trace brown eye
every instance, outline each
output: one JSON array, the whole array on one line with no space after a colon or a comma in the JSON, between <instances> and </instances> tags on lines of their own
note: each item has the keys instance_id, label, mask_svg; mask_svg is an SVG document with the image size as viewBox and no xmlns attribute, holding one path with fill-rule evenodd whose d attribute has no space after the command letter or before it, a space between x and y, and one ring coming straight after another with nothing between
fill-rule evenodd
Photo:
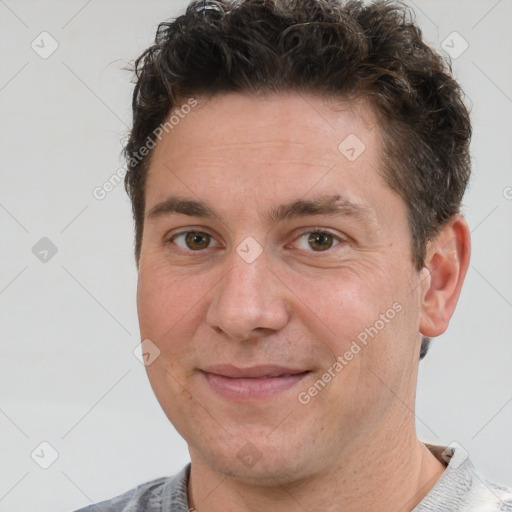
<instances>
[{"instance_id":1,"label":"brown eye","mask_svg":"<svg viewBox=\"0 0 512 512\"><path fill-rule=\"evenodd\" d=\"M208 247L211 238L208 234L199 232L186 232L185 242L188 248L192 250L199 250Z\"/></svg>"},{"instance_id":2,"label":"brown eye","mask_svg":"<svg viewBox=\"0 0 512 512\"><path fill-rule=\"evenodd\" d=\"M330 249L333 245L334 237L330 233L322 232L313 232L309 234L308 241L309 245L315 250L322 251Z\"/></svg>"},{"instance_id":3,"label":"brown eye","mask_svg":"<svg viewBox=\"0 0 512 512\"><path fill-rule=\"evenodd\" d=\"M302 251L311 252L325 252L339 245L342 245L347 241L342 238L335 235L327 231L319 229L314 229L314 230L306 232L298 237L295 241L296 247Z\"/></svg>"},{"instance_id":4,"label":"brown eye","mask_svg":"<svg viewBox=\"0 0 512 512\"><path fill-rule=\"evenodd\" d=\"M185 250L198 251L205 249L209 247L212 241L212 237L208 234L204 232L192 231L180 233L171 238L169 241L176 244L180 248Z\"/></svg>"}]
</instances>

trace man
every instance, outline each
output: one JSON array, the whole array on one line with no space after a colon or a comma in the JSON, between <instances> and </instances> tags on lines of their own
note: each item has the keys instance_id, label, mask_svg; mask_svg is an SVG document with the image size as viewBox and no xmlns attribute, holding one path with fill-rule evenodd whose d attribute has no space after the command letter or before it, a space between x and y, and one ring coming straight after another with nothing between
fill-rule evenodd
<instances>
[{"instance_id":1,"label":"man","mask_svg":"<svg viewBox=\"0 0 512 512\"><path fill-rule=\"evenodd\" d=\"M459 208L470 175L469 146L471 127L461 91L441 58L422 41L420 32L401 7L380 1L370 5L332 0L193 1L184 16L159 26L155 43L136 62L137 81L133 100L134 124L125 152L129 168L125 184L132 200L136 229L135 254L139 274L137 300L142 343L151 385L166 415L188 444L191 461L177 476L150 481L116 498L83 510L122 511L345 511L512 511L512 493L479 475L462 448L426 445L416 438L414 408L418 362L427 353L429 339L444 333L455 308L469 263L471 234Z\"/></svg>"}]
</instances>

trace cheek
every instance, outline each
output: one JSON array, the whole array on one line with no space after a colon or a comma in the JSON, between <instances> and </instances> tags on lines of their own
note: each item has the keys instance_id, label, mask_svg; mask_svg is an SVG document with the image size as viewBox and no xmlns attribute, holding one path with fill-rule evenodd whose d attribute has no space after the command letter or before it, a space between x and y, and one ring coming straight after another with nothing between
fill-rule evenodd
<instances>
[{"instance_id":1,"label":"cheek","mask_svg":"<svg viewBox=\"0 0 512 512\"><path fill-rule=\"evenodd\" d=\"M156 360L150 365L146 367L146 370L150 384L157 399L162 409L168 418L181 435L186 439L188 434L192 428L190 424L194 425L197 416L200 415L200 408L197 402L187 390L190 386L186 376L179 367L177 368L173 363L174 358L160 358ZM196 424L200 425L204 423L204 419L198 418Z\"/></svg>"},{"instance_id":2,"label":"cheek","mask_svg":"<svg viewBox=\"0 0 512 512\"><path fill-rule=\"evenodd\" d=\"M181 278L162 265L150 265L140 266L137 290L137 308L141 332L142 336L158 339L166 338L173 329L182 329L185 324L191 320L201 306L201 298L204 294L204 290L189 279Z\"/></svg>"},{"instance_id":3,"label":"cheek","mask_svg":"<svg viewBox=\"0 0 512 512\"><path fill-rule=\"evenodd\" d=\"M329 278L320 275L315 280L298 276L291 286L299 300L295 303L297 315L302 325L314 333L317 340L327 350L328 358L333 360L340 357L347 361L343 379L358 379L357 374L364 369L387 373L402 366L405 359L409 360L412 346L410 342L417 313L413 306L413 297L402 290L408 289L397 277L390 279L389 274L375 272L371 276L345 272Z\"/></svg>"},{"instance_id":4,"label":"cheek","mask_svg":"<svg viewBox=\"0 0 512 512\"><path fill-rule=\"evenodd\" d=\"M370 276L366 275L362 276L342 269L334 273L320 273L311 276L297 275L289 279L290 287L297 298L294 305L303 312L298 314L299 318L316 318L316 322L323 323L332 336L340 341L354 338L365 328L372 324L379 318L379 314L392 306L393 301L389 292L389 287L374 275Z\"/></svg>"}]
</instances>

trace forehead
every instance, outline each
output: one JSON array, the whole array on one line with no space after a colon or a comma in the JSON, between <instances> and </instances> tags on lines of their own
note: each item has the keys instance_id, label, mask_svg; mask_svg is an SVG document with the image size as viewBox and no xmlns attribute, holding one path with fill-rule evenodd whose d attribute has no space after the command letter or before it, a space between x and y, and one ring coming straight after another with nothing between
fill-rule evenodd
<instances>
[{"instance_id":1,"label":"forehead","mask_svg":"<svg viewBox=\"0 0 512 512\"><path fill-rule=\"evenodd\" d=\"M304 196L309 188L324 194L330 192L341 193L355 200L361 186L377 180L379 186L386 186L378 174L381 163L381 130L374 112L367 102L292 93L261 96L230 93L217 95L209 99L197 98L197 105L183 110L181 116L174 115L172 129L162 134L162 138L154 148L146 184L146 211L172 189L181 188L179 193L189 195L216 194L216 200L228 199L225 188L254 196L278 193L293 199Z\"/></svg>"},{"instance_id":2,"label":"forehead","mask_svg":"<svg viewBox=\"0 0 512 512\"><path fill-rule=\"evenodd\" d=\"M285 145L293 152L301 149L305 152L339 156L339 144L350 134L366 139L370 145L375 145L380 134L377 119L372 108L365 99L354 100L299 93L286 93L259 95L251 94L226 93L216 95L210 98L196 98L197 105L185 111L179 116L170 114L175 123L164 137L164 143L159 143L154 153L171 146L176 156L181 157L191 149L197 154L219 151L237 151L237 144L245 144L244 151L253 148L258 152L258 145L266 145L270 143ZM172 112L181 112L179 105ZM371 140L367 140L371 133Z\"/></svg>"}]
</instances>

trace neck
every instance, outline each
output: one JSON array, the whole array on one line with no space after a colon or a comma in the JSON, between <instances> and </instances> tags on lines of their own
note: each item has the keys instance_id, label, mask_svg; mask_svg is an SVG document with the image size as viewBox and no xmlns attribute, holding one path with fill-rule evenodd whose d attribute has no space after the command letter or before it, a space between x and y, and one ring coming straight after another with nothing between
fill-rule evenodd
<instances>
[{"instance_id":1,"label":"neck","mask_svg":"<svg viewBox=\"0 0 512 512\"><path fill-rule=\"evenodd\" d=\"M364 440L357 446L351 447L351 453L342 454L326 462L325 470L300 481L272 487L254 485L216 472L191 450L192 462L188 490L190 508L199 512L219 512L227 510L238 510L246 512L259 512L270 510L277 512L313 511L332 512L336 511L353 512L364 510L378 510L382 512L411 512L437 482L446 467L416 437L414 429L406 436L402 430L393 440L388 434L382 439Z\"/></svg>"}]
</instances>

